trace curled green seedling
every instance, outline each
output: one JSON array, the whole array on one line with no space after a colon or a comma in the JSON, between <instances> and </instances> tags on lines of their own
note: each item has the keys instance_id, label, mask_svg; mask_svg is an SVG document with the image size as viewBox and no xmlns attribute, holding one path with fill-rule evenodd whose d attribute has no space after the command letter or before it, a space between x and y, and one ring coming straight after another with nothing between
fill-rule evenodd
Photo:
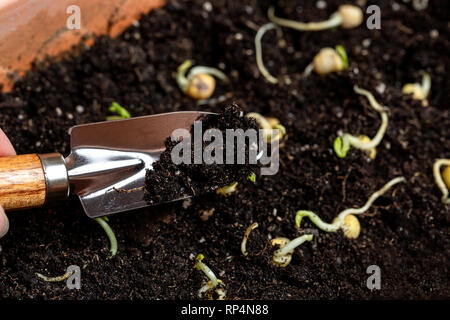
<instances>
[{"instance_id":1,"label":"curled green seedling","mask_svg":"<svg viewBox=\"0 0 450 320\"><path fill-rule=\"evenodd\" d=\"M247 256L248 254L247 250L246 249L246 245L250 234L252 230L253 230L259 226L258 223L254 222L256 223L251 224L246 230L244 234L243 239L241 243L241 251L244 256Z\"/></svg>"},{"instance_id":2,"label":"curled green seedling","mask_svg":"<svg viewBox=\"0 0 450 320\"><path fill-rule=\"evenodd\" d=\"M274 252L273 256L272 261L276 266L286 267L291 261L294 250L296 248L302 244L307 241L311 241L313 238L313 234L308 234L301 236L291 240L282 237L273 239L271 242L272 246L278 245L280 248Z\"/></svg>"},{"instance_id":3,"label":"curled green seedling","mask_svg":"<svg viewBox=\"0 0 450 320\"><path fill-rule=\"evenodd\" d=\"M196 66L191 68L186 76L187 71L192 65L192 61L187 60L178 67L177 71L176 80L179 87L186 95L196 100L202 100L209 99L215 91L216 82L213 76L225 82L229 82L229 78L221 71L215 68L203 66Z\"/></svg>"},{"instance_id":4,"label":"curled green seedling","mask_svg":"<svg viewBox=\"0 0 450 320\"><path fill-rule=\"evenodd\" d=\"M254 172L250 172L252 173L247 177L248 179L249 180L254 183L256 183L256 174Z\"/></svg>"},{"instance_id":5,"label":"curled green seedling","mask_svg":"<svg viewBox=\"0 0 450 320\"><path fill-rule=\"evenodd\" d=\"M111 254L109 258L111 259L112 258L116 255L118 248L117 240L113 231L107 222L108 221L108 217L101 217L93 219L102 227L109 239L110 243L110 250Z\"/></svg>"},{"instance_id":6,"label":"curled green seedling","mask_svg":"<svg viewBox=\"0 0 450 320\"><path fill-rule=\"evenodd\" d=\"M226 295L226 290L220 287L224 285L222 280L218 279L210 268L204 263L201 261L205 258L203 254L198 254L196 258L196 263L194 267L198 270L203 272L209 280L205 285L200 288L198 295L201 299L204 293L210 292L215 289L215 290L218 295L218 300L223 300ZM209 297L212 298L211 294ZM219 286L218 290L216 288Z\"/></svg>"},{"instance_id":7,"label":"curled green seedling","mask_svg":"<svg viewBox=\"0 0 450 320\"><path fill-rule=\"evenodd\" d=\"M348 61L348 57L347 53L345 49L342 45L337 45L335 48L335 50L340 57L343 63L343 68L341 69L345 69L348 68L349 64Z\"/></svg>"},{"instance_id":8,"label":"curled green seedling","mask_svg":"<svg viewBox=\"0 0 450 320\"><path fill-rule=\"evenodd\" d=\"M290 28L301 31L317 31L339 27L339 26L345 29L355 28L361 24L363 20L363 12L359 7L347 4L339 5L338 11L334 13L330 16L329 20L318 22L303 22L292 20L282 18L275 16L275 9L272 5L268 10L268 16L269 20L281 26Z\"/></svg>"},{"instance_id":9,"label":"curled green seedling","mask_svg":"<svg viewBox=\"0 0 450 320\"><path fill-rule=\"evenodd\" d=\"M108 121L115 120L127 119L131 117L129 112L124 108L116 102L113 102L109 108L109 111L113 113L115 113L118 115L107 116L107 118L106 118Z\"/></svg>"},{"instance_id":10,"label":"curled green seedling","mask_svg":"<svg viewBox=\"0 0 450 320\"><path fill-rule=\"evenodd\" d=\"M338 230L342 230L347 238L358 238L360 231L360 225L356 215L366 212L371 206L376 199L377 199L393 186L398 183L407 181L404 177L398 177L393 179L386 184L379 190L372 194L364 206L359 208L350 208L340 212L331 224L325 222L317 215L314 212L306 210L300 210L296 212L295 223L298 229L300 227L302 219L305 217L309 218L318 228L326 232L337 232Z\"/></svg>"},{"instance_id":11,"label":"curled green seedling","mask_svg":"<svg viewBox=\"0 0 450 320\"><path fill-rule=\"evenodd\" d=\"M223 196L227 196L237 191L238 182L234 182L229 185L216 189L216 193L219 194Z\"/></svg>"},{"instance_id":12,"label":"curled green seedling","mask_svg":"<svg viewBox=\"0 0 450 320\"><path fill-rule=\"evenodd\" d=\"M378 103L370 92L366 90L358 88L355 84L354 90L357 94L364 95L368 99L371 106L375 110L380 114L381 118L381 124L374 138L371 139L365 135L361 135L357 137L350 134L346 133L339 137L334 140L333 148L337 156L341 158L345 158L351 146L357 149L363 150L367 152L372 159L376 156L376 146L378 146L382 140L384 136L387 129L388 123L388 117L382 106Z\"/></svg>"},{"instance_id":13,"label":"curled green seedling","mask_svg":"<svg viewBox=\"0 0 450 320\"><path fill-rule=\"evenodd\" d=\"M346 52L343 46L337 45L335 49L328 47L321 49L318 54L314 57L313 62L308 65L303 72L303 76L306 77L310 75L312 71L313 71L320 75L324 75L329 73L343 70L348 67L348 57Z\"/></svg>"},{"instance_id":14,"label":"curled green seedling","mask_svg":"<svg viewBox=\"0 0 450 320\"><path fill-rule=\"evenodd\" d=\"M278 119L274 118L267 118L256 112L251 112L246 115L246 117L255 119L258 125L262 130L263 135L265 140L269 143L276 140L281 140L286 134L286 130L284 126L280 124ZM274 136L275 131L278 133Z\"/></svg>"},{"instance_id":15,"label":"curled green seedling","mask_svg":"<svg viewBox=\"0 0 450 320\"><path fill-rule=\"evenodd\" d=\"M407 94L412 94L412 98L416 100L421 100L424 107L428 106L428 104L427 97L430 91L431 87L431 78L429 74L424 71L421 71L422 77L422 82L421 84L417 83L409 83L404 85L402 89L402 93L406 95Z\"/></svg>"},{"instance_id":16,"label":"curled green seedling","mask_svg":"<svg viewBox=\"0 0 450 320\"><path fill-rule=\"evenodd\" d=\"M450 204L449 194L450 184L450 159L438 159L434 162L433 169L433 174L436 185L438 186L442 193L441 202L445 204ZM446 166L442 173L441 172L441 166Z\"/></svg>"},{"instance_id":17,"label":"curled green seedling","mask_svg":"<svg viewBox=\"0 0 450 320\"><path fill-rule=\"evenodd\" d=\"M39 273L35 273L36 276L46 282L61 282L67 279L72 275L73 275L75 271L73 270L68 270L65 274L60 276L54 277L49 277Z\"/></svg>"},{"instance_id":18,"label":"curled green seedling","mask_svg":"<svg viewBox=\"0 0 450 320\"><path fill-rule=\"evenodd\" d=\"M265 67L264 64L262 56L262 47L261 42L262 38L266 32L273 29L278 28L276 24L272 23L267 23L269 24L265 24L259 28L257 32L254 40L255 46L255 53L257 66L261 74L267 81L275 85L278 81L278 79L272 76Z\"/></svg>"}]
</instances>

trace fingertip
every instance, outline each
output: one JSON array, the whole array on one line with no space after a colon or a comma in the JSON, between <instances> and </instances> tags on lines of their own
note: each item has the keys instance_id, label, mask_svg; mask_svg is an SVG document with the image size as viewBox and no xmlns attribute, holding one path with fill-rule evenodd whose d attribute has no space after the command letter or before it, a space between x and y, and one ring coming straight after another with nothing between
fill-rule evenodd
<instances>
[{"instance_id":1,"label":"fingertip","mask_svg":"<svg viewBox=\"0 0 450 320\"><path fill-rule=\"evenodd\" d=\"M9 229L9 221L5 213L3 208L0 205L0 237L1 239L4 235L5 236Z\"/></svg>"}]
</instances>

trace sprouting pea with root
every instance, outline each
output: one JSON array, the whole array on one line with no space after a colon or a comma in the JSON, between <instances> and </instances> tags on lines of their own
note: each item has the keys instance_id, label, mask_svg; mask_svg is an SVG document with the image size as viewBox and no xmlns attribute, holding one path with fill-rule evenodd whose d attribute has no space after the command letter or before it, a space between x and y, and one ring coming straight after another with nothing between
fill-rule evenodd
<instances>
[{"instance_id":1,"label":"sprouting pea with root","mask_svg":"<svg viewBox=\"0 0 450 320\"><path fill-rule=\"evenodd\" d=\"M201 299L204 293L210 292L215 289L215 290L218 295L218 300L223 300L226 295L226 290L222 288L224 285L222 280L218 279L210 268L204 263L201 261L205 258L203 254L198 254L196 258L196 263L194 267L198 270L203 272L209 280L205 285L200 288L198 295ZM212 298L211 294L209 297ZM219 286L218 290L216 288Z\"/></svg>"},{"instance_id":2,"label":"sprouting pea with root","mask_svg":"<svg viewBox=\"0 0 450 320\"><path fill-rule=\"evenodd\" d=\"M420 74L422 74L422 82L421 84L417 83L409 83L404 85L402 89L402 93L406 95L407 94L412 94L412 98L416 100L421 100L424 107L428 106L428 104L427 97L430 91L431 87L431 78L429 74L424 71L420 71Z\"/></svg>"},{"instance_id":3,"label":"sprouting pea with root","mask_svg":"<svg viewBox=\"0 0 450 320\"><path fill-rule=\"evenodd\" d=\"M363 19L363 14L362 10L358 7L353 5L345 4L339 6L338 11L334 13L330 16L329 20L318 22L303 22L292 20L282 18L275 16L275 9L272 5L268 10L268 17L270 21L284 27L286 27L301 31L317 31L339 27L339 26L345 29L348 29L357 27L362 23Z\"/></svg>"},{"instance_id":4,"label":"sprouting pea with root","mask_svg":"<svg viewBox=\"0 0 450 320\"><path fill-rule=\"evenodd\" d=\"M306 210L300 210L296 213L295 222L297 227L300 227L302 219L305 217L309 218L318 228L326 232L337 232L338 230L342 230L347 238L358 238L360 231L360 225L358 220L355 215L362 214L368 210L376 199L377 199L393 186L398 183L407 181L404 177L398 177L393 179L386 184L379 190L372 194L364 206L359 208L350 208L340 212L331 224L325 222L317 215L314 212Z\"/></svg>"},{"instance_id":5,"label":"sprouting pea with root","mask_svg":"<svg viewBox=\"0 0 450 320\"><path fill-rule=\"evenodd\" d=\"M357 137L345 132L342 136L335 138L333 146L335 152L338 157L342 158L346 157L347 153L351 146L358 149L366 151L371 158L374 159L376 155L376 146L378 146L382 140L384 136L387 129L388 123L388 118L387 114L382 106L378 103L370 92L366 90L362 89L355 85L354 90L357 94L364 95L368 99L371 106L380 114L381 118L381 124L379 129L374 138L371 139L365 135L361 135Z\"/></svg>"},{"instance_id":6,"label":"sprouting pea with root","mask_svg":"<svg viewBox=\"0 0 450 320\"><path fill-rule=\"evenodd\" d=\"M112 102L111 106L109 107L109 111L113 113L115 113L118 115L107 116L106 120L110 121L112 120L116 120L127 119L131 117L130 113L123 107L119 104L116 102Z\"/></svg>"},{"instance_id":7,"label":"sprouting pea with root","mask_svg":"<svg viewBox=\"0 0 450 320\"><path fill-rule=\"evenodd\" d=\"M322 75L343 70L348 67L348 57L346 51L342 45L337 45L335 49L328 47L321 49L318 54L314 57L313 62L308 65L303 72L303 76L305 77L309 76L312 71L315 71L317 74Z\"/></svg>"},{"instance_id":8,"label":"sprouting pea with root","mask_svg":"<svg viewBox=\"0 0 450 320\"><path fill-rule=\"evenodd\" d=\"M450 159L437 159L433 166L433 174L436 185L438 186L442 193L441 202L445 204L450 204L449 194L450 184ZM443 170L441 174L441 166L445 166L444 170Z\"/></svg>"},{"instance_id":9,"label":"sprouting pea with root","mask_svg":"<svg viewBox=\"0 0 450 320\"><path fill-rule=\"evenodd\" d=\"M272 246L278 245L279 249L274 252L272 260L273 263L278 266L285 267L291 262L294 249L301 245L305 242L313 240L313 234L306 234L291 240L283 237L275 238L271 241Z\"/></svg>"},{"instance_id":10,"label":"sprouting pea with root","mask_svg":"<svg viewBox=\"0 0 450 320\"><path fill-rule=\"evenodd\" d=\"M229 82L229 78L221 71L215 68L203 66L198 66L192 67L186 77L187 70L192 66L192 62L187 60L178 67L177 71L176 80L179 87L186 95L196 100L204 100L210 98L214 93L216 82L213 76L225 82Z\"/></svg>"},{"instance_id":11,"label":"sprouting pea with root","mask_svg":"<svg viewBox=\"0 0 450 320\"><path fill-rule=\"evenodd\" d=\"M271 141L280 140L286 135L286 128L280 124L278 119L274 118L267 118L256 112L251 112L246 115L246 117L255 119L258 125L263 131L263 135L265 140L270 143Z\"/></svg>"}]
</instances>

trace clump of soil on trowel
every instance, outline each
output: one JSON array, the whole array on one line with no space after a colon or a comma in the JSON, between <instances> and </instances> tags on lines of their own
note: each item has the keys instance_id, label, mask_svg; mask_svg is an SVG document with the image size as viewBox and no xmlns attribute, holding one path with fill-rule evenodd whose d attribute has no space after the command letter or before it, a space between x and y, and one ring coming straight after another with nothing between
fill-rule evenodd
<instances>
[{"instance_id":1,"label":"clump of soil on trowel","mask_svg":"<svg viewBox=\"0 0 450 320\"><path fill-rule=\"evenodd\" d=\"M192 138L190 144L191 156L191 164L182 163L177 165L172 161L171 154L172 150L180 141L172 141L170 136L165 142L166 150L161 154L160 159L153 166L153 170L148 170L146 175L145 188L145 198L148 203L153 204L178 199L183 197L204 194L233 183L242 181L258 169L258 165L249 163L249 142L247 138L245 144L238 144L235 138L234 144L235 156L239 151L245 154L245 164L206 164L203 159L202 164L194 164L194 139ZM209 129L218 129L222 132L223 142L216 152L222 152L224 163L226 158L225 150L226 142L226 129L240 129L244 130L251 129L257 130L258 128L254 120L244 116L244 112L235 104L225 107L223 111L217 115L209 115L200 117L198 120L202 122L202 133ZM202 155L205 148L211 143L202 141ZM191 128L191 137L194 137L194 124Z\"/></svg>"}]
</instances>

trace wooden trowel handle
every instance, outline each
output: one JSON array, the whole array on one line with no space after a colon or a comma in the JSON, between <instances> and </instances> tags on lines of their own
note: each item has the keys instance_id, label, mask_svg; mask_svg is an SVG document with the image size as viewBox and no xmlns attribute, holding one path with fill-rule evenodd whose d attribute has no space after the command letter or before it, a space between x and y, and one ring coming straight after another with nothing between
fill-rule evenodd
<instances>
[{"instance_id":1,"label":"wooden trowel handle","mask_svg":"<svg viewBox=\"0 0 450 320\"><path fill-rule=\"evenodd\" d=\"M4 157L0 157L0 204L6 210L16 210L43 206L50 199L57 197L67 196L69 191L67 173L63 157L58 153L51 153L42 155L32 154Z\"/></svg>"}]
</instances>

